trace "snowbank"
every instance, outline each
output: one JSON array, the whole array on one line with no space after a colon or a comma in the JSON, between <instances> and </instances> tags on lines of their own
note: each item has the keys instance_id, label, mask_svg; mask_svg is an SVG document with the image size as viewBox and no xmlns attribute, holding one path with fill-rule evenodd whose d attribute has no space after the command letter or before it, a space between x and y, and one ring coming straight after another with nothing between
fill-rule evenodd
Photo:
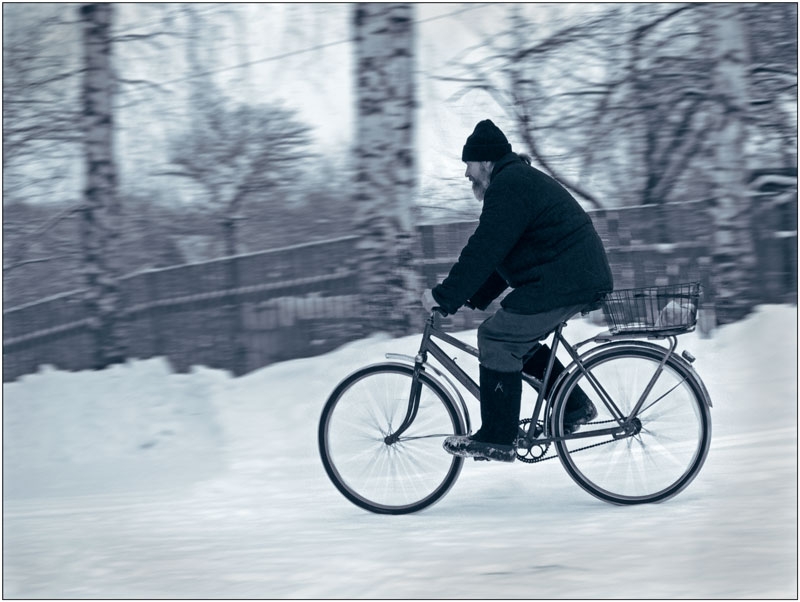
<instances>
[{"instance_id":1,"label":"snowbank","mask_svg":"<svg viewBox=\"0 0 800 602\"><path fill-rule=\"evenodd\" d=\"M226 373L198 367L191 374L173 374L166 360L159 358L116 365L100 371L62 372L45 365L36 373L4 385L4 460L4 498L52 495L75 495L171 485L208 475L220 467L224 446L217 413L213 401L214 396L231 379Z\"/></svg>"}]
</instances>

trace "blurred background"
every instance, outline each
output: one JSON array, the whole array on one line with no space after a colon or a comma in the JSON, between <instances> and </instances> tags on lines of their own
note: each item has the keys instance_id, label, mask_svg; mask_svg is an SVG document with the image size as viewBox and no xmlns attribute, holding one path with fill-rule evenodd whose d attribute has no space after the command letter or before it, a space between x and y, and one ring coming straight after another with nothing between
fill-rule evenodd
<instances>
[{"instance_id":1,"label":"blurred background","mask_svg":"<svg viewBox=\"0 0 800 602\"><path fill-rule=\"evenodd\" d=\"M446 275L480 214L460 160L461 147L477 121L490 117L506 133L515 151L531 154L535 166L560 180L589 212L608 249L617 288L703 282L702 328L738 321L762 303L797 303L797 7L796 3L725 4L431 4L223 3L3 4L3 304L4 382L48 364L67 370L99 368L131 358L166 357L176 371L203 364L242 374L276 361L320 353L377 330L407 335L422 329L421 291ZM451 328L473 328L485 314L463 311L451 318Z\"/></svg>"}]
</instances>

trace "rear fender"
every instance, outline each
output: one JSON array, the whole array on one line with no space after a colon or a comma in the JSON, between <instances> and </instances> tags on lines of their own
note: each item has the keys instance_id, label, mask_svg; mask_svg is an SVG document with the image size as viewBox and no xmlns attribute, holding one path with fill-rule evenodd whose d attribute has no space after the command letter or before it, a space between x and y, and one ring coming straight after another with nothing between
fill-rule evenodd
<instances>
[{"instance_id":1,"label":"rear fender","mask_svg":"<svg viewBox=\"0 0 800 602\"><path fill-rule=\"evenodd\" d=\"M623 340L619 341L605 342L584 352L580 356L581 361L584 362L596 354L611 348L624 348L637 349L646 348L658 351L662 353L666 351L665 347L648 341L640 340ZM686 371L687 375L693 382L703 393L709 408L713 407L709 393L704 383L693 366L678 353L673 353L671 358ZM574 371L578 369L574 361L567 366L565 370L558 378L554 385L553 391L556 392L566 378ZM551 397L555 398L555 394Z\"/></svg>"}]
</instances>

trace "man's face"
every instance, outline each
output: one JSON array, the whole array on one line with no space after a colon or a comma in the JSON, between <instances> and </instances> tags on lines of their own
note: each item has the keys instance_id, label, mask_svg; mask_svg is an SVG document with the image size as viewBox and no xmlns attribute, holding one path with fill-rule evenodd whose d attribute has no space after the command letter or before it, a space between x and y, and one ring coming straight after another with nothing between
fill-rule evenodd
<instances>
[{"instance_id":1,"label":"man's face","mask_svg":"<svg viewBox=\"0 0 800 602\"><path fill-rule=\"evenodd\" d=\"M472 184L473 194L478 201L483 201L485 193L489 185L491 172L493 167L493 163L488 161L466 161L466 169L465 176L469 179Z\"/></svg>"}]
</instances>

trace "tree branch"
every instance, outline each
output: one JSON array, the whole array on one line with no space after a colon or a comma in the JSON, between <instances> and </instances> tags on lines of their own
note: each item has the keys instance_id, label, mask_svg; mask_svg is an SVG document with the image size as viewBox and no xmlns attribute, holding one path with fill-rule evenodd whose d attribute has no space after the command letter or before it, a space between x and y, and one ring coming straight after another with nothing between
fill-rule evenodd
<instances>
[{"instance_id":1,"label":"tree branch","mask_svg":"<svg viewBox=\"0 0 800 602\"><path fill-rule=\"evenodd\" d=\"M58 255L47 257L18 261L9 265L3 265L3 272L5 276L14 270L27 265L39 263L43 263L59 259L70 257L70 255Z\"/></svg>"},{"instance_id":2,"label":"tree branch","mask_svg":"<svg viewBox=\"0 0 800 602\"><path fill-rule=\"evenodd\" d=\"M634 32L631 41L635 43L640 41L645 35L660 25L687 10L693 9L697 6L693 4L686 4L670 11L653 21L639 27Z\"/></svg>"}]
</instances>

